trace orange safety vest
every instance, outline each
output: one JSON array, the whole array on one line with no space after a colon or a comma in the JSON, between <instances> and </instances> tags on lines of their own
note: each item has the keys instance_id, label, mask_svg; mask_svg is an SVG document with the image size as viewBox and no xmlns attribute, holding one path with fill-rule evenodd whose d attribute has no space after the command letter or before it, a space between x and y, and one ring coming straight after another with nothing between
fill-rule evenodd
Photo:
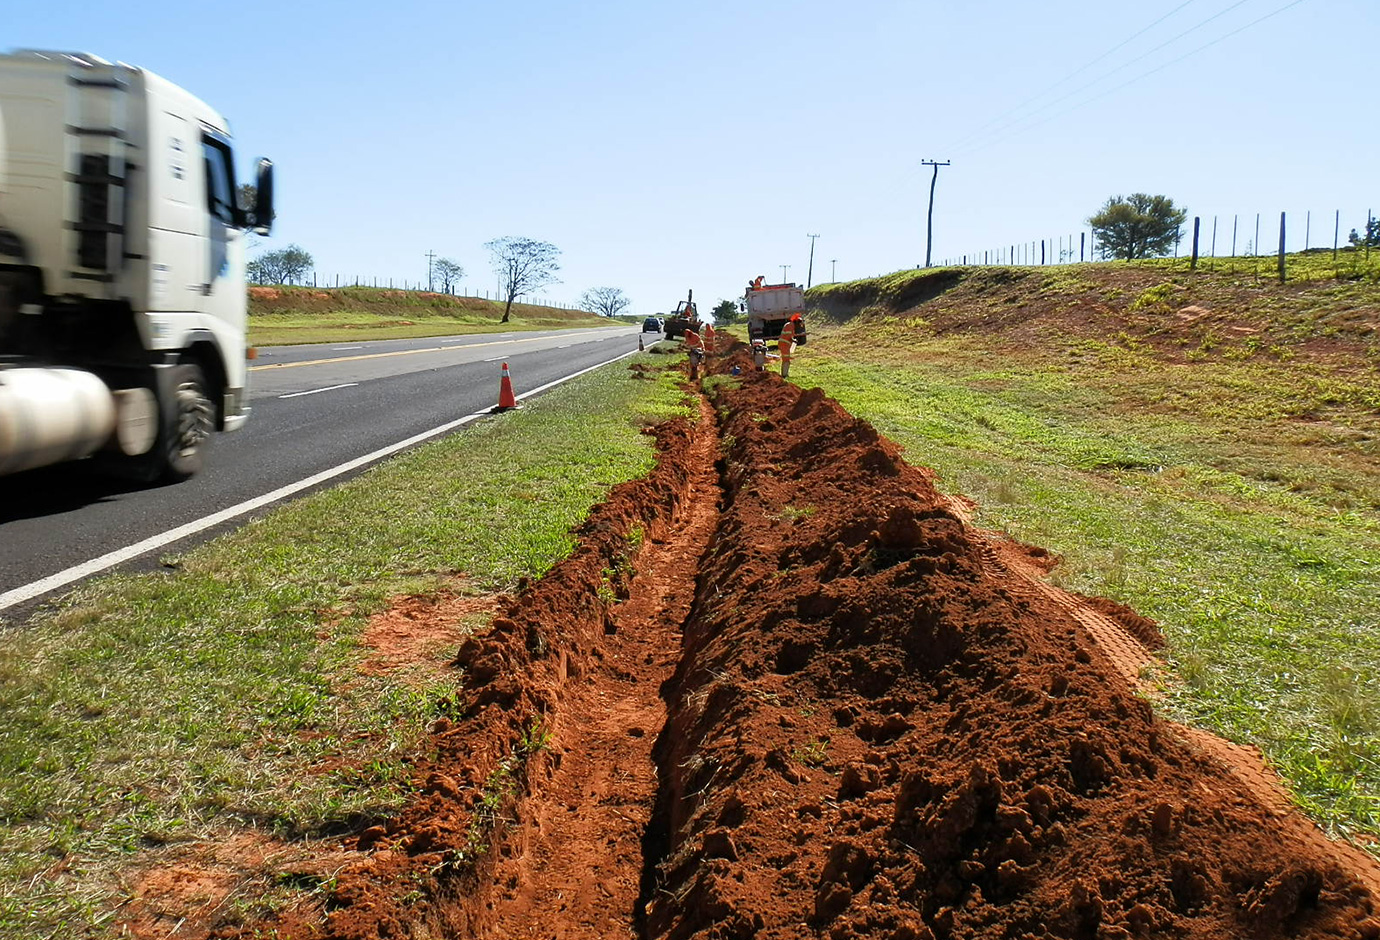
<instances>
[{"instance_id":1,"label":"orange safety vest","mask_svg":"<svg viewBox=\"0 0 1380 940\"><path fill-rule=\"evenodd\" d=\"M795 321L788 320L783 327L778 341L778 345L780 353L783 358L789 358L791 348L794 342L795 326Z\"/></svg>"},{"instance_id":2,"label":"orange safety vest","mask_svg":"<svg viewBox=\"0 0 1380 940\"><path fill-rule=\"evenodd\" d=\"M704 339L708 351L712 353L715 351L715 330L711 323L705 327Z\"/></svg>"},{"instance_id":3,"label":"orange safety vest","mask_svg":"<svg viewBox=\"0 0 1380 940\"><path fill-rule=\"evenodd\" d=\"M685 346L690 349L703 348L699 336L695 331L687 329L684 333L684 338Z\"/></svg>"}]
</instances>

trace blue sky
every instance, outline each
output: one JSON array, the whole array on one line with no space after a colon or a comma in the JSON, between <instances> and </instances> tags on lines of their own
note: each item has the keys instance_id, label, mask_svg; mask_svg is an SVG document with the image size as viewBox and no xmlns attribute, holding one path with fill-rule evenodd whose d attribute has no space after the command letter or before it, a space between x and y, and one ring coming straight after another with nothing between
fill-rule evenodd
<instances>
[{"instance_id":1,"label":"blue sky","mask_svg":"<svg viewBox=\"0 0 1380 940\"><path fill-rule=\"evenodd\" d=\"M1022 2L788 2L604 3L246 2L232 4L10 0L0 25L0 46L81 50L146 67L198 94L232 120L242 176L261 153L277 163L279 224L260 250L298 243L313 253L322 276L425 279L428 249L464 264L469 291L495 289L484 241L508 234L548 240L563 250L561 280L546 295L571 302L589 286L621 286L641 313L666 310L691 287L700 301L736 296L752 276L805 281L811 233L818 233L813 281L860 277L922 263L930 174L920 159L953 159L939 174L935 210L935 261L1075 233L1110 194L1166 193L1194 214L1219 218L1219 254L1228 250L1232 214L1240 214L1239 251L1253 238L1257 212L1265 248L1272 248L1281 209L1291 214L1291 249L1302 247L1304 211L1312 210L1312 245L1331 244L1333 211L1342 210L1342 238L1380 204L1380 130L1371 82L1380 9L1375 0L1151 0L1051 5Z\"/></svg>"}]
</instances>

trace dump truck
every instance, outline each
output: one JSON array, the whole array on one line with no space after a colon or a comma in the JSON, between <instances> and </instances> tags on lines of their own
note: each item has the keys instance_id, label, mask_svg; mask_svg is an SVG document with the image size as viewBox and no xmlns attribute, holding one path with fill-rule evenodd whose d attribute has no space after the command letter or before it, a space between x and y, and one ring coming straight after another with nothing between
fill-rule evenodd
<instances>
[{"instance_id":1,"label":"dump truck","mask_svg":"<svg viewBox=\"0 0 1380 940\"><path fill-rule=\"evenodd\" d=\"M0 55L0 475L93 456L110 469L150 482L183 480L200 470L211 431L234 431L248 418L244 233L267 234L273 221L273 166L269 160L259 160L253 208L240 205L229 125L226 119L193 95L151 72L84 53L25 50Z\"/></svg>"},{"instance_id":2,"label":"dump truck","mask_svg":"<svg viewBox=\"0 0 1380 940\"><path fill-rule=\"evenodd\" d=\"M742 303L742 309L747 313L749 342L756 340L770 341L779 337L786 322L797 314L803 318L798 321L794 337L797 345L805 345L806 339L803 316L805 309L803 291L796 283L766 285L760 277L749 284Z\"/></svg>"},{"instance_id":3,"label":"dump truck","mask_svg":"<svg viewBox=\"0 0 1380 940\"><path fill-rule=\"evenodd\" d=\"M703 325L697 314L697 309L693 301L693 290L688 290L686 301L680 301L672 312L665 318L664 327L664 334L666 339L673 339L684 335L687 329L701 332Z\"/></svg>"}]
</instances>

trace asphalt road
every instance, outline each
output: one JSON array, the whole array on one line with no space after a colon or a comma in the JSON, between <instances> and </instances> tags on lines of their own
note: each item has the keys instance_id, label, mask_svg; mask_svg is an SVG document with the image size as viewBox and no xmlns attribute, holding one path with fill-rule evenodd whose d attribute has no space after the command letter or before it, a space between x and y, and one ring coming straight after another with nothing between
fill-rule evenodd
<instances>
[{"instance_id":1,"label":"asphalt road","mask_svg":"<svg viewBox=\"0 0 1380 940\"><path fill-rule=\"evenodd\" d=\"M206 471L179 485L139 488L100 477L82 462L0 478L0 618L20 617L43 596L15 600L26 586L181 526L194 526L209 516L495 405L502 361L508 361L515 391L519 395L637 349L637 328L619 327L264 348L252 366L249 391L253 412L243 430L213 437ZM129 568L149 568L167 551L180 551L268 510L260 508L121 563ZM357 466L319 486L334 484L363 469Z\"/></svg>"}]
</instances>

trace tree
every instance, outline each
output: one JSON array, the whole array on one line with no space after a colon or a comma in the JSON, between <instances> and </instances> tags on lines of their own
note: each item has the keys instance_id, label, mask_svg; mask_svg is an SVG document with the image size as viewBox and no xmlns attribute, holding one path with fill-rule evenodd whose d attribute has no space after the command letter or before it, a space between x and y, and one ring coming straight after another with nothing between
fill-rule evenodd
<instances>
[{"instance_id":1,"label":"tree","mask_svg":"<svg viewBox=\"0 0 1380 940\"><path fill-rule=\"evenodd\" d=\"M1129 260L1164 255L1172 249L1187 215L1186 210L1176 208L1169 197L1136 193L1128 197L1117 196L1110 198L1098 213L1087 220L1099 245L1102 256Z\"/></svg>"},{"instance_id":2,"label":"tree","mask_svg":"<svg viewBox=\"0 0 1380 940\"><path fill-rule=\"evenodd\" d=\"M610 317L617 316L630 306L631 302L621 289L612 287L599 287L586 290L580 298L580 304L582 308L601 316Z\"/></svg>"},{"instance_id":3,"label":"tree","mask_svg":"<svg viewBox=\"0 0 1380 940\"><path fill-rule=\"evenodd\" d=\"M561 251L552 244L523 237L507 236L486 242L484 247L492 253L494 271L500 278L501 291L506 299L504 314L500 322L509 323L511 307L516 297L530 293L548 284L559 283L554 273L559 270L558 257Z\"/></svg>"},{"instance_id":4,"label":"tree","mask_svg":"<svg viewBox=\"0 0 1380 940\"><path fill-rule=\"evenodd\" d=\"M1373 247L1380 247L1380 218L1375 218L1368 221L1366 234L1363 238L1356 229L1352 229L1349 235L1348 241L1351 246L1361 248L1368 246Z\"/></svg>"},{"instance_id":5,"label":"tree","mask_svg":"<svg viewBox=\"0 0 1380 940\"><path fill-rule=\"evenodd\" d=\"M724 326L734 323L738 318L740 311L737 303L731 300L724 299L719 301L712 310L712 316L716 325Z\"/></svg>"},{"instance_id":6,"label":"tree","mask_svg":"<svg viewBox=\"0 0 1380 940\"><path fill-rule=\"evenodd\" d=\"M465 273L463 267L452 259L446 258L438 258L433 265L433 271L436 277L440 280L442 292L449 294L458 283Z\"/></svg>"},{"instance_id":7,"label":"tree","mask_svg":"<svg viewBox=\"0 0 1380 940\"><path fill-rule=\"evenodd\" d=\"M260 245L260 238L252 231L252 227L255 223L255 206L257 199L257 187L253 184L245 183L239 185L237 189L237 196L239 207L244 212L246 223L251 229L245 233L246 241L246 248L255 249Z\"/></svg>"},{"instance_id":8,"label":"tree","mask_svg":"<svg viewBox=\"0 0 1380 940\"><path fill-rule=\"evenodd\" d=\"M247 273L251 281L258 284L294 284L306 277L314 267L314 261L309 252L294 244L278 250L267 252L248 264Z\"/></svg>"}]
</instances>

